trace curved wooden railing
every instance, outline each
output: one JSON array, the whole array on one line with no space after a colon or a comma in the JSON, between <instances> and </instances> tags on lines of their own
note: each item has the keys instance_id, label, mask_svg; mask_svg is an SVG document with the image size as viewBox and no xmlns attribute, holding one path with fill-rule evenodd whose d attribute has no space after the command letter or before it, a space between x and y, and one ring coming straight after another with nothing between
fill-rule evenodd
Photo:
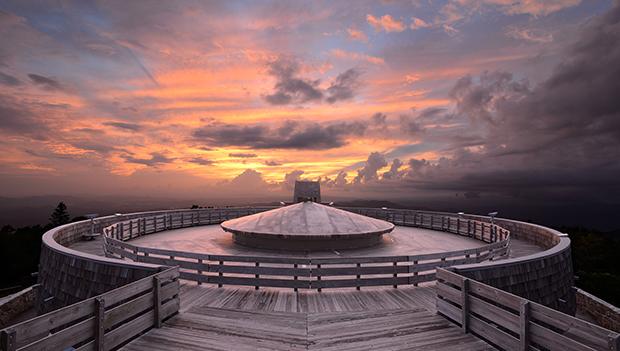
<instances>
[{"instance_id":1,"label":"curved wooden railing","mask_svg":"<svg viewBox=\"0 0 620 351\"><path fill-rule=\"evenodd\" d=\"M354 209L359 213L376 217L387 214L387 220L399 225L420 227L467 236L490 243L481 247L470 249L427 254L368 257L343 257L315 258L218 255L143 247L126 242L137 237L167 230L202 225L219 223L227 219L259 212L255 209L245 208L204 211L196 210L168 213L121 221L104 228L104 246L107 257L127 259L137 262L181 267L180 278L203 283L225 285L241 285L258 287L281 287L297 289L313 289L354 287L358 289L364 286L385 286L412 285L435 280L435 268L476 263L504 257L508 252L510 240L509 231L497 225L476 220L412 211L393 212L365 209Z\"/></svg>"}]
</instances>

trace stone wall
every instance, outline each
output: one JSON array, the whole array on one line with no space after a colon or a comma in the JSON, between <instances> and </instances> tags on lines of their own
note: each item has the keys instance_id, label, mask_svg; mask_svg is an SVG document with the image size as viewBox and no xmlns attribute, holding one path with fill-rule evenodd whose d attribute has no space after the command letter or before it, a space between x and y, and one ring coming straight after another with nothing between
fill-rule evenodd
<instances>
[{"instance_id":1,"label":"stone wall","mask_svg":"<svg viewBox=\"0 0 620 351\"><path fill-rule=\"evenodd\" d=\"M18 292L0 299L0 329L10 325L12 320L22 313L34 307L35 299L35 294L33 288L29 287Z\"/></svg>"},{"instance_id":2,"label":"stone wall","mask_svg":"<svg viewBox=\"0 0 620 351\"><path fill-rule=\"evenodd\" d=\"M520 239L536 244L548 250L528 256L504 260L452 267L454 271L463 275L563 312L574 316L576 308L573 271L569 238L564 234L549 228L529 223L503 219L497 219L495 223L511 231L511 236ZM479 220L480 216L468 216Z\"/></svg>"},{"instance_id":3,"label":"stone wall","mask_svg":"<svg viewBox=\"0 0 620 351\"><path fill-rule=\"evenodd\" d=\"M610 304L603 300L580 289L576 289L576 304L579 312L588 314L598 325L616 332L620 332L620 308Z\"/></svg>"}]
</instances>

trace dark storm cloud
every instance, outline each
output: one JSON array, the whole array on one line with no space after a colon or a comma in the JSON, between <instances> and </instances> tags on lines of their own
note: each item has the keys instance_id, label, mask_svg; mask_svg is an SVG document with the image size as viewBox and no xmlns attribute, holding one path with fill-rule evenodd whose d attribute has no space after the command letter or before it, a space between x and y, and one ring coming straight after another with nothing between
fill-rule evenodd
<instances>
[{"instance_id":1,"label":"dark storm cloud","mask_svg":"<svg viewBox=\"0 0 620 351\"><path fill-rule=\"evenodd\" d=\"M267 160L263 163L267 166L279 166L283 165L283 163L278 161L272 160Z\"/></svg>"},{"instance_id":2,"label":"dark storm cloud","mask_svg":"<svg viewBox=\"0 0 620 351\"><path fill-rule=\"evenodd\" d=\"M374 125L383 126L385 126L387 122L387 115L383 113L379 112L377 112L371 116L371 120Z\"/></svg>"},{"instance_id":3,"label":"dark storm cloud","mask_svg":"<svg viewBox=\"0 0 620 351\"><path fill-rule=\"evenodd\" d=\"M63 88L61 84L56 80L51 78L36 74L28 74L28 76L33 83L47 90L62 90Z\"/></svg>"},{"instance_id":4,"label":"dark storm cloud","mask_svg":"<svg viewBox=\"0 0 620 351\"><path fill-rule=\"evenodd\" d=\"M104 155L108 154L115 151L119 150L117 147L93 140L82 140L78 141L73 141L68 143L77 148L98 153Z\"/></svg>"},{"instance_id":5,"label":"dark storm cloud","mask_svg":"<svg viewBox=\"0 0 620 351\"><path fill-rule=\"evenodd\" d=\"M253 153L229 153L229 157L240 158L254 158L258 156L257 154Z\"/></svg>"},{"instance_id":6,"label":"dark storm cloud","mask_svg":"<svg viewBox=\"0 0 620 351\"><path fill-rule=\"evenodd\" d=\"M171 163L175 160L173 158L169 158L162 154L161 153L153 152L150 158L142 159L144 158L137 158L130 155L124 155L123 157L127 162L145 165L148 166L156 166Z\"/></svg>"},{"instance_id":7,"label":"dark storm cloud","mask_svg":"<svg viewBox=\"0 0 620 351\"><path fill-rule=\"evenodd\" d=\"M367 127L364 123L357 122L351 123L342 122L325 125L314 123L303 123L288 121L274 128L263 125L240 126L225 124L220 125L216 124L203 127L194 131L194 137L210 146L237 146L258 149L309 149L318 150L335 148L345 145L347 137L363 135Z\"/></svg>"},{"instance_id":8,"label":"dark storm cloud","mask_svg":"<svg viewBox=\"0 0 620 351\"><path fill-rule=\"evenodd\" d=\"M189 162L194 163L205 166L207 166L211 165L215 163L213 160L206 159L198 157L190 159L189 158Z\"/></svg>"},{"instance_id":9,"label":"dark storm cloud","mask_svg":"<svg viewBox=\"0 0 620 351\"><path fill-rule=\"evenodd\" d=\"M123 122L104 122L103 124L107 126L111 126L117 128L125 130L134 131L138 131L142 130L142 126L140 124Z\"/></svg>"},{"instance_id":10,"label":"dark storm cloud","mask_svg":"<svg viewBox=\"0 0 620 351\"><path fill-rule=\"evenodd\" d=\"M443 150L450 150L451 156L432 161L413 158L406 162L407 167L394 175L393 169L399 170L398 162L377 182L372 182L373 186L385 180L383 191L428 191L434 194L441 192L464 195L465 201L491 201L487 195L501 196L526 203L565 204L585 203L596 204L618 204L620 195L620 102L617 96L620 86L620 5L616 5L611 11L591 21L583 30L576 43L566 49L566 59L554 69L548 78L536 85L517 79L509 72L486 72L477 77L466 76L455 83L451 93L455 106L455 111L431 109L417 113L414 118L406 118L405 122L415 122L427 127L421 145L439 140L450 142ZM381 153L372 153L359 171L354 184L377 178L377 170L386 166L387 162ZM427 126L445 122L458 126L442 128ZM400 185L394 183L395 178L400 179Z\"/></svg>"},{"instance_id":11,"label":"dark storm cloud","mask_svg":"<svg viewBox=\"0 0 620 351\"><path fill-rule=\"evenodd\" d=\"M11 75L0 72L0 84L8 86L12 86L12 87L21 85L22 84L20 80L15 77Z\"/></svg>"},{"instance_id":12,"label":"dark storm cloud","mask_svg":"<svg viewBox=\"0 0 620 351\"><path fill-rule=\"evenodd\" d=\"M318 80L311 80L298 77L300 69L299 63L293 59L282 57L269 64L269 74L275 77L277 80L274 93L269 95L265 96L265 100L271 104L276 105L296 104L311 101L321 100L323 97L323 93L318 86L321 82Z\"/></svg>"},{"instance_id":13,"label":"dark storm cloud","mask_svg":"<svg viewBox=\"0 0 620 351\"><path fill-rule=\"evenodd\" d=\"M352 68L338 75L324 92L320 87L320 80L313 80L300 77L300 65L298 61L292 58L282 57L270 63L268 73L276 79L275 91L271 94L264 96L265 101L273 105L299 104L309 102L319 102L325 99L328 103L332 103L353 98L356 90L359 85L359 80L360 72L356 69Z\"/></svg>"},{"instance_id":14,"label":"dark storm cloud","mask_svg":"<svg viewBox=\"0 0 620 351\"><path fill-rule=\"evenodd\" d=\"M11 133L30 136L36 139L46 139L49 129L43 120L39 118L36 112L40 106L36 103L27 103L20 101L8 96L0 95L0 130Z\"/></svg>"},{"instance_id":15,"label":"dark storm cloud","mask_svg":"<svg viewBox=\"0 0 620 351\"><path fill-rule=\"evenodd\" d=\"M363 168L360 169L354 181L356 183L363 183L376 180L378 179L378 170L388 165L384 155L378 152L372 152L369 156Z\"/></svg>"},{"instance_id":16,"label":"dark storm cloud","mask_svg":"<svg viewBox=\"0 0 620 351\"><path fill-rule=\"evenodd\" d=\"M344 72L337 76L335 80L326 91L328 98L325 100L329 103L334 103L338 101L347 100L353 98L355 92L359 85L359 80L360 72L357 70L352 68Z\"/></svg>"}]
</instances>

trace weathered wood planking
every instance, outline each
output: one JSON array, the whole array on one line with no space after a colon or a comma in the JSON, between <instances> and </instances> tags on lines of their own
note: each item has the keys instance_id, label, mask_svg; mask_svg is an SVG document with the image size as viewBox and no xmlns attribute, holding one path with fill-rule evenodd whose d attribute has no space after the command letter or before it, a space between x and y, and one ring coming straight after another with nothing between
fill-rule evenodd
<instances>
[{"instance_id":1,"label":"weathered wood planking","mask_svg":"<svg viewBox=\"0 0 620 351\"><path fill-rule=\"evenodd\" d=\"M194 307L187 311L173 318L161 329L154 329L125 346L122 350L132 351L180 349L187 350L376 350L407 350L416 349L439 350L492 350L489 345L471 335L462 334L458 328L452 325L444 319L421 308L409 309L315 313L250 311L207 307Z\"/></svg>"},{"instance_id":2,"label":"weathered wood planking","mask_svg":"<svg viewBox=\"0 0 620 351\"><path fill-rule=\"evenodd\" d=\"M553 350L618 350L620 346L620 334L541 305L443 269L437 269L437 308L439 313L461 325L463 320L470 321L469 329L490 342L508 350L528 350L532 347ZM463 288L466 281L469 288L465 294Z\"/></svg>"}]
</instances>

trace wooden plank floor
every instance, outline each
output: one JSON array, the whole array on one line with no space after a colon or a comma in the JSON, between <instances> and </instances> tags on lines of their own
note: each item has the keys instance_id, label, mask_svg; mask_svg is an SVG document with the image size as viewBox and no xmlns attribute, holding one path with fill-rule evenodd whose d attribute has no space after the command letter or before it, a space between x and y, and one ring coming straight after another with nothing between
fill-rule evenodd
<instances>
[{"instance_id":1,"label":"wooden plank floor","mask_svg":"<svg viewBox=\"0 0 620 351\"><path fill-rule=\"evenodd\" d=\"M181 309L178 315L165 322L162 328L151 330L122 349L132 351L154 350L295 350L492 350L489 345L470 334L463 334L460 328L435 313L434 286L388 288L327 290L320 293L313 291L302 291L295 293L288 289L263 289L224 287L198 286L193 283L183 283L181 289Z\"/></svg>"},{"instance_id":2,"label":"wooden plank floor","mask_svg":"<svg viewBox=\"0 0 620 351\"><path fill-rule=\"evenodd\" d=\"M390 287L362 288L359 292L355 288L341 289L326 289L319 293L315 290L300 290L296 293L291 289L262 288L255 291L253 287L227 287L219 288L213 285L196 285L195 283L183 281L181 285L181 312L189 309L194 306L202 306L241 310L255 310L269 312L290 312L313 313L394 309L423 308L432 313L436 313L434 283L418 287L410 286L400 286L396 289Z\"/></svg>"}]
</instances>

